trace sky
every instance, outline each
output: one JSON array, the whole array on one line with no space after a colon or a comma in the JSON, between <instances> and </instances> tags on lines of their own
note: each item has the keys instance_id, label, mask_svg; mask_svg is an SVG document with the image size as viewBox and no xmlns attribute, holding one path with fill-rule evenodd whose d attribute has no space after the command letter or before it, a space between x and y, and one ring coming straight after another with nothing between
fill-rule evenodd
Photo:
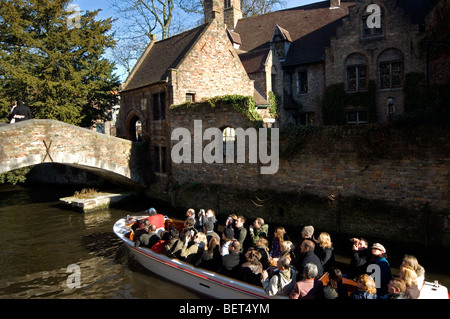
<instances>
[{"instance_id":1,"label":"sky","mask_svg":"<svg viewBox=\"0 0 450 319\"><path fill-rule=\"evenodd\" d=\"M91 11L99 9L103 10L97 15L101 19L105 19L109 17L119 18L119 20L115 23L120 23L120 19L120 15L111 6L108 0L73 0L71 4L78 5L82 12L87 10ZM286 5L283 9L295 7L312 3L317 2L324 1L322 0L285 0ZM127 75L126 71L122 68L118 67L116 73L119 77L121 81L125 81Z\"/></svg>"},{"instance_id":2,"label":"sky","mask_svg":"<svg viewBox=\"0 0 450 319\"><path fill-rule=\"evenodd\" d=\"M81 10L94 10L99 8L103 10L102 14L104 17L117 16L113 9L111 9L108 0L73 0L72 3L80 6ZM323 0L285 0L287 5L285 8L290 8L307 4L321 1Z\"/></svg>"}]
</instances>

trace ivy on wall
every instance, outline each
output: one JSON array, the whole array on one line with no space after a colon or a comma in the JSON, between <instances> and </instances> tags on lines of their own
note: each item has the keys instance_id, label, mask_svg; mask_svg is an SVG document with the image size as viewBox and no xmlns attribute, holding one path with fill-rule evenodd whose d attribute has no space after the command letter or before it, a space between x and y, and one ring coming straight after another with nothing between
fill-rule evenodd
<instances>
[{"instance_id":1,"label":"ivy on wall","mask_svg":"<svg viewBox=\"0 0 450 319\"><path fill-rule=\"evenodd\" d=\"M450 110L447 105L450 105L450 83L438 85L431 85L427 87L426 81L426 77L425 73L413 72L405 75L405 81L403 89L405 98L404 103L404 113L398 116L394 119L394 123L398 125L438 124L446 124L450 123Z\"/></svg>"},{"instance_id":2,"label":"ivy on wall","mask_svg":"<svg viewBox=\"0 0 450 319\"><path fill-rule=\"evenodd\" d=\"M268 99L269 101L270 106L269 107L269 111L270 115L274 118L279 118L280 114L280 105L279 107L280 99L271 91L269 91Z\"/></svg>"},{"instance_id":3,"label":"ivy on wall","mask_svg":"<svg viewBox=\"0 0 450 319\"><path fill-rule=\"evenodd\" d=\"M367 109L369 114L369 123L377 123L376 100L376 84L374 80L369 81L368 90L359 92L354 92L350 93L346 92L344 83L340 83L331 85L326 88L322 107L324 124L327 125L343 125L347 124L346 111L346 107L351 106L358 107Z\"/></svg>"},{"instance_id":4,"label":"ivy on wall","mask_svg":"<svg viewBox=\"0 0 450 319\"><path fill-rule=\"evenodd\" d=\"M208 106L214 108L219 105L230 105L236 110L250 120L256 128L263 128L263 120L261 116L257 113L256 108L256 104L254 98L250 96L234 95L226 95L224 96L219 96L203 100L199 102L187 102L177 105L173 105L169 108L172 110L177 110L187 108L195 108L203 106Z\"/></svg>"}]
</instances>

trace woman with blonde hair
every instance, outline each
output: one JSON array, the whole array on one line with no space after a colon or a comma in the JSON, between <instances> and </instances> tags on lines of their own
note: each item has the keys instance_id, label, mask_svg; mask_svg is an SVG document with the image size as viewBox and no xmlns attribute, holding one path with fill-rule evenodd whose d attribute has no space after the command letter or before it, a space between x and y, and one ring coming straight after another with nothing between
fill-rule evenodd
<instances>
[{"instance_id":1,"label":"woman with blonde hair","mask_svg":"<svg viewBox=\"0 0 450 319\"><path fill-rule=\"evenodd\" d=\"M420 295L420 291L417 284L417 275L415 271L412 267L408 266L401 266L400 269L399 278L404 280L406 285L406 295L411 299L418 299L419 295Z\"/></svg>"},{"instance_id":2,"label":"woman with blonde hair","mask_svg":"<svg viewBox=\"0 0 450 319\"><path fill-rule=\"evenodd\" d=\"M401 266L408 266L412 267L415 271L417 276L417 284L419 288L419 289L423 287L425 279L425 269L419 264L417 259L415 256L405 254Z\"/></svg>"},{"instance_id":3,"label":"woman with blonde hair","mask_svg":"<svg viewBox=\"0 0 450 319\"><path fill-rule=\"evenodd\" d=\"M350 299L377 299L377 294L376 285L374 280L371 276L367 274L364 274L359 277L358 284L358 291L353 293L350 295Z\"/></svg>"},{"instance_id":4,"label":"woman with blonde hair","mask_svg":"<svg viewBox=\"0 0 450 319\"><path fill-rule=\"evenodd\" d=\"M256 249L261 255L260 261L263 267L263 269L268 269L270 266L270 262L269 249L268 247L269 243L267 239L263 237L261 237L257 240L256 245Z\"/></svg>"},{"instance_id":5,"label":"woman with blonde hair","mask_svg":"<svg viewBox=\"0 0 450 319\"><path fill-rule=\"evenodd\" d=\"M322 232L316 241L317 244L315 249L315 253L319 258L322 264L324 272L326 272L335 264L334 249L332 243L331 238L329 234L325 232Z\"/></svg>"}]
</instances>

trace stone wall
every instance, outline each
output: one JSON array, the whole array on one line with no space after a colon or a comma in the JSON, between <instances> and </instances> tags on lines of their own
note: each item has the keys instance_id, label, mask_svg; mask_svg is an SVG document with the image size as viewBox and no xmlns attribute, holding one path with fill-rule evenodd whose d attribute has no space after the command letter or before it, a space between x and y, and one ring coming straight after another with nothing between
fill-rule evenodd
<instances>
[{"instance_id":1,"label":"stone wall","mask_svg":"<svg viewBox=\"0 0 450 319\"><path fill-rule=\"evenodd\" d=\"M107 176L114 180L129 184L144 185L148 183L145 172L145 165L140 147L132 142L53 120L42 120L35 119L12 124L0 126L0 173L7 172L12 170L44 163L58 163L88 170L103 177Z\"/></svg>"},{"instance_id":2,"label":"stone wall","mask_svg":"<svg viewBox=\"0 0 450 319\"><path fill-rule=\"evenodd\" d=\"M198 208L215 207L221 211L245 213L248 217L260 214L280 222L302 223L312 221L317 225L345 229L350 233L362 227L373 233L382 232L386 236L402 236L411 237L411 232L432 234L439 240L449 245L448 210L450 199L450 130L446 127L435 126L415 127L397 127L386 125L370 126L320 127L307 134L304 142L281 140L280 152L292 142L298 150L288 158L281 157L278 173L271 175L261 175L260 170L261 164L173 164L171 180L172 186L171 200L179 206L191 206L197 202ZM171 109L172 130L178 127L186 127L193 133L193 120L203 118L203 130L210 127L222 128L228 126L247 128L253 125L247 118L227 105L216 106L213 110L205 104L199 107ZM376 203L381 203L381 209L373 211L363 208L358 211L345 211L345 203L350 201ZM323 204L302 212L301 194L320 198ZM335 196L337 207L331 208L327 206L330 194ZM423 228L425 221L434 227L433 231ZM354 218L358 225L350 221ZM209 142L204 140L203 147Z\"/></svg>"}]
</instances>

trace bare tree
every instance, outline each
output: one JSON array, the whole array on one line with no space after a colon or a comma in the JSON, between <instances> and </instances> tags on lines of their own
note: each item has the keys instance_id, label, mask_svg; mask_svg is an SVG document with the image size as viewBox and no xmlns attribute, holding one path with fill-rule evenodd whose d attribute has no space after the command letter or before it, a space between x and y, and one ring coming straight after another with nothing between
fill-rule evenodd
<instances>
[{"instance_id":1,"label":"bare tree","mask_svg":"<svg viewBox=\"0 0 450 319\"><path fill-rule=\"evenodd\" d=\"M286 6L286 2L283 0L241 0L241 5L243 17L248 17L255 16L271 12L277 9L280 9Z\"/></svg>"},{"instance_id":2,"label":"bare tree","mask_svg":"<svg viewBox=\"0 0 450 319\"><path fill-rule=\"evenodd\" d=\"M111 53L111 57L117 65L123 68L126 73L129 73L154 35L159 39L164 39L204 22L204 4L205 0L107 0L119 15L118 21L114 24L116 47ZM243 17L252 16L269 12L284 6L285 0L240 0L242 5Z\"/></svg>"},{"instance_id":3,"label":"bare tree","mask_svg":"<svg viewBox=\"0 0 450 319\"><path fill-rule=\"evenodd\" d=\"M175 7L174 0L109 0L110 4L120 13L122 18L128 22L124 24L128 27L128 33L134 35L146 35L150 40L153 34L160 33L163 40L170 35L170 29Z\"/></svg>"},{"instance_id":4,"label":"bare tree","mask_svg":"<svg viewBox=\"0 0 450 319\"><path fill-rule=\"evenodd\" d=\"M286 0L240 0L241 4L241 8L244 18L246 17L255 16L273 11L277 9L280 9L286 6ZM186 12L194 14L199 14L203 15L204 11L204 4L205 0L176 0L179 7Z\"/></svg>"}]
</instances>

